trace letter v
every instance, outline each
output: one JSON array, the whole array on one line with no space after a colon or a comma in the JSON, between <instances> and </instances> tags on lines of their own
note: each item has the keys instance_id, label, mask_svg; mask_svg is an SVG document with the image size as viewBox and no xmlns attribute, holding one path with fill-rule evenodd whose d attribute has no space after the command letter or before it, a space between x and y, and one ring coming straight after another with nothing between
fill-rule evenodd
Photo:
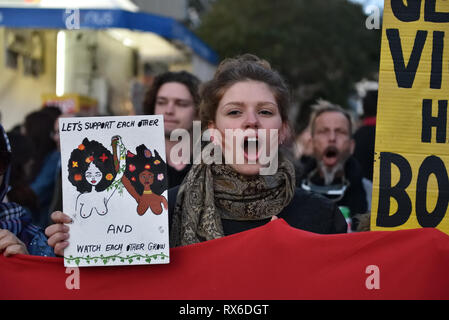
<instances>
[{"instance_id":1,"label":"letter v","mask_svg":"<svg viewBox=\"0 0 449 320\"><path fill-rule=\"evenodd\" d=\"M398 29L387 29L386 32L390 47L390 51L393 59L395 75L399 87L404 88L411 88L413 84L424 46L427 36L428 31L418 30L415 39L414 44L407 67L405 65L402 47Z\"/></svg>"}]
</instances>

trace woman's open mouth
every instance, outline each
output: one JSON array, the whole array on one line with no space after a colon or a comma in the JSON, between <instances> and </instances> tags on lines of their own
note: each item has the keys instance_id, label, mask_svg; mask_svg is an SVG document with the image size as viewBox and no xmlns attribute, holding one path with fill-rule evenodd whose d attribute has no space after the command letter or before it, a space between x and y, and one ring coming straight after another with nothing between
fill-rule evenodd
<instances>
[{"instance_id":1,"label":"woman's open mouth","mask_svg":"<svg viewBox=\"0 0 449 320\"><path fill-rule=\"evenodd\" d=\"M244 156L245 160L249 163L256 163L259 158L261 150L260 151L259 145L259 141L258 137L245 137L243 141L243 148Z\"/></svg>"}]
</instances>

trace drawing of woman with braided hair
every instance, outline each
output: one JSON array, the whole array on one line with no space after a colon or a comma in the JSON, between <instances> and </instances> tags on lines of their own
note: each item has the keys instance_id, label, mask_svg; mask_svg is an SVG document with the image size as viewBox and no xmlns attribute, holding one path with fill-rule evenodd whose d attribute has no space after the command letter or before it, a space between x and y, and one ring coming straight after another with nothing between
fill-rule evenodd
<instances>
[{"instance_id":1,"label":"drawing of woman with braided hair","mask_svg":"<svg viewBox=\"0 0 449 320\"><path fill-rule=\"evenodd\" d=\"M114 136L111 140L111 144L113 148L113 154L99 142L85 138L79 146L72 151L68 164L69 180L76 188L80 193L76 202L75 211L83 218L88 218L95 212L100 215L105 215L108 211L108 202L117 189L116 187L111 188L112 184L121 179L123 172L119 163L123 161L117 157L117 147L121 141L120 136Z\"/></svg>"}]
</instances>

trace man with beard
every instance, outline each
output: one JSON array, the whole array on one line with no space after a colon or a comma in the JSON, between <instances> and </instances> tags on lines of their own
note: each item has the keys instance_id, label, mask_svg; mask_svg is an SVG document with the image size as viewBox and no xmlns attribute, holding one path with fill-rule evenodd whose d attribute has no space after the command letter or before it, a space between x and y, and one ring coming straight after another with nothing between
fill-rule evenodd
<instances>
[{"instance_id":1,"label":"man with beard","mask_svg":"<svg viewBox=\"0 0 449 320\"><path fill-rule=\"evenodd\" d=\"M352 137L353 126L350 114L340 107L325 101L319 101L314 115L311 121L311 130L313 150L312 157L301 157L301 165L304 171L297 175L297 185L306 190L320 194L335 201L342 212L347 214L347 221L352 222L351 231L357 230L357 218L353 219L356 215L370 212L372 187L371 182L363 177L361 166L352 156L355 146L355 142Z\"/></svg>"}]
</instances>

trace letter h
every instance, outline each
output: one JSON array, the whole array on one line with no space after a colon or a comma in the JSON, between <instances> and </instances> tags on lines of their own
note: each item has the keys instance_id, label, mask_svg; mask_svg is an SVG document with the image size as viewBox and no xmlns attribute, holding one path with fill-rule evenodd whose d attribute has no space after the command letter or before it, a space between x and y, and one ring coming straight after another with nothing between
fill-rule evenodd
<instances>
[{"instance_id":1,"label":"letter h","mask_svg":"<svg viewBox=\"0 0 449 320\"><path fill-rule=\"evenodd\" d=\"M438 116L433 118L432 113L432 99L424 99L422 107L422 126L421 141L424 143L431 143L431 137L432 127L436 127L436 143L446 143L447 114L447 100L438 100Z\"/></svg>"}]
</instances>

